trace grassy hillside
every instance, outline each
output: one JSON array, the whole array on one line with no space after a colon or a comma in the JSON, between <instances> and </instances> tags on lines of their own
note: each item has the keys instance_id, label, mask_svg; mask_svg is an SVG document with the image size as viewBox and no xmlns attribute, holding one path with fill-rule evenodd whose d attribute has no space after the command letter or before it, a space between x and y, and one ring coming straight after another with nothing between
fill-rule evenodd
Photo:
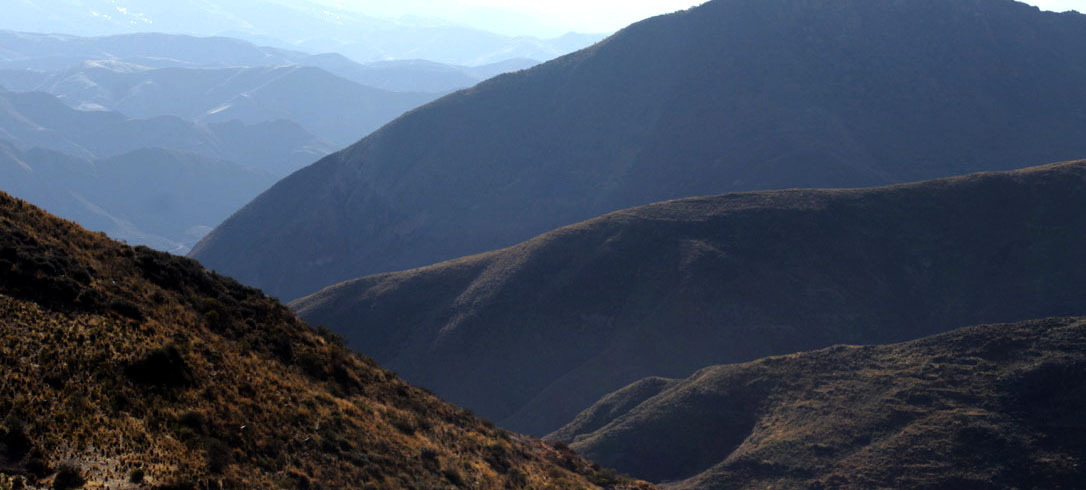
<instances>
[{"instance_id":1,"label":"grassy hillside","mask_svg":"<svg viewBox=\"0 0 1086 490\"><path fill-rule=\"evenodd\" d=\"M1086 422L1081 415L1086 408L1086 318L1064 318L968 328L904 344L866 347L846 346L703 369L686 379L668 381L662 390L640 402L613 411L606 400L581 414L574 422L552 435L591 457L649 480L672 482L671 488L1079 488L1086 475ZM597 418L606 412L603 426Z\"/></svg>"},{"instance_id":2,"label":"grassy hillside","mask_svg":"<svg viewBox=\"0 0 1086 490\"><path fill-rule=\"evenodd\" d=\"M196 262L147 249L118 244L0 193L0 393L0 487L28 483L55 488L104 485L114 488L448 488L593 488L597 483L632 487L569 451L499 429L408 384L369 359L347 352L337 336L312 330L281 305L258 291L203 269Z\"/></svg>"},{"instance_id":3,"label":"grassy hillside","mask_svg":"<svg viewBox=\"0 0 1086 490\"><path fill-rule=\"evenodd\" d=\"M1086 169L1086 160L1008 172L982 174L873 189L767 191L675 200L622 211L551 232L510 248L407 271L370 276L334 286L291 304L308 322L327 326L347 337L351 345L412 381L515 430L540 434L551 432L605 394L647 376L684 377L702 367L818 348L839 343L884 343L912 339L967 325L1086 313Z\"/></svg>"},{"instance_id":4,"label":"grassy hillside","mask_svg":"<svg viewBox=\"0 0 1086 490\"><path fill-rule=\"evenodd\" d=\"M412 268L511 245L556 228L629 207L671 199L728 192L801 187L850 187L883 185L1086 157L1086 49L1086 16L1077 13L1055 14L1009 0L713 0L690 10L638 22L591 48L521 72L500 76L410 112L352 146L282 181L227 221L194 248L193 255L209 267L288 300L363 275Z\"/></svg>"}]
</instances>

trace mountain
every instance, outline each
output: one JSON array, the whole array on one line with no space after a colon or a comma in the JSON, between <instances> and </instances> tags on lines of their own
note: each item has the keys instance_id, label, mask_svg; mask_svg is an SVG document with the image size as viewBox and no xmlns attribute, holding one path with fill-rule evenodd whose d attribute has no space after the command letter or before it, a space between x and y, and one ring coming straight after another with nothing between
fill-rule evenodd
<instances>
[{"instance_id":1,"label":"mountain","mask_svg":"<svg viewBox=\"0 0 1086 490\"><path fill-rule=\"evenodd\" d=\"M205 238L192 252L202 263L283 298L295 298L334 283L373 273L416 267L514 244L549 230L623 208L669 199L735 191L798 187L850 187L894 183L1086 157L1086 49L1086 15L1048 13L1010 0L714 0L697 8L640 22L585 50L518 73L503 75L412 111L349 148L328 157L277 184Z\"/></svg>"},{"instance_id":2,"label":"mountain","mask_svg":"<svg viewBox=\"0 0 1086 490\"><path fill-rule=\"evenodd\" d=\"M263 293L206 270L191 260L110 241L0 193L0 335L4 336L0 378L6 396L0 399L0 484L5 488L51 488L152 486L158 488L432 488L469 485L478 488L599 488L592 482L623 488L649 488L613 477L567 450L502 430L405 383L369 359L348 352L332 334L316 332Z\"/></svg>"},{"instance_id":3,"label":"mountain","mask_svg":"<svg viewBox=\"0 0 1086 490\"><path fill-rule=\"evenodd\" d=\"M171 115L136 120L116 112L72 109L52 95L38 92L0 92L0 190L19 196L93 230L106 232L113 238L183 254L216 225L274 183L278 177L290 173L331 151L331 144L313 136L298 124L284 120L245 124L238 121L193 123Z\"/></svg>"},{"instance_id":4,"label":"mountain","mask_svg":"<svg viewBox=\"0 0 1086 490\"><path fill-rule=\"evenodd\" d=\"M455 65L424 60L392 60L358 63L338 53L307 54L299 51L259 46L243 40L220 36L204 37L157 33L126 34L96 37L4 31L0 29L0 80L7 82L12 91L35 91L52 73L75 69L89 62L94 62L96 67L135 71L167 68L314 67L362 85L397 92L417 92L444 93L471 86L499 74L527 68L539 63L530 58L511 58L478 66ZM586 40L579 46L571 47L566 52L591 43Z\"/></svg>"},{"instance_id":5,"label":"mountain","mask_svg":"<svg viewBox=\"0 0 1086 490\"><path fill-rule=\"evenodd\" d=\"M143 33L89 37L64 34L49 34L0 30L0 65L5 68L44 71L57 71L91 60L120 61L152 68L190 67L278 66L308 63L312 56L302 52L259 46L242 40L225 37L204 37L159 33Z\"/></svg>"},{"instance_id":6,"label":"mountain","mask_svg":"<svg viewBox=\"0 0 1086 490\"><path fill-rule=\"evenodd\" d=\"M573 33L551 39L528 37L512 37L432 19L386 19L363 15L353 10L325 2L250 0L198 0L180 3L133 2L128 0L17 0L7 6L0 28L29 32L61 32L88 36L144 34L149 31L214 36L226 35L280 48L286 51L336 52L361 62L395 59L425 59L457 65L481 65L519 58L547 60L589 45L601 39L601 35ZM221 54L252 56L252 51L234 49ZM271 52L274 57L283 53Z\"/></svg>"},{"instance_id":7,"label":"mountain","mask_svg":"<svg viewBox=\"0 0 1086 490\"><path fill-rule=\"evenodd\" d=\"M345 67L340 70L342 76L367 86L393 91L404 92L444 93L472 86L482 81L501 74L526 69L538 64L534 59L519 58L478 66L458 66L423 60L395 60L374 62Z\"/></svg>"},{"instance_id":8,"label":"mountain","mask_svg":"<svg viewBox=\"0 0 1086 490\"><path fill-rule=\"evenodd\" d=\"M120 112L130 117L145 118L168 115L199 122L222 122L237 121L253 124L282 120L291 121L338 147L349 145L410 109L436 98L437 94L393 92L360 85L316 67L294 66L207 69L190 68L141 69L131 65L91 61L49 76L30 89L53 94L72 107L91 107Z\"/></svg>"},{"instance_id":9,"label":"mountain","mask_svg":"<svg viewBox=\"0 0 1086 490\"><path fill-rule=\"evenodd\" d=\"M0 137L24 147L50 149L83 158L107 158L145 148L161 148L194 153L213 158L225 159L281 175L287 174L330 152L331 144L314 136L295 123L281 120L248 124L235 121L201 124L195 123L173 116L164 116L136 119L117 112L73 109L54 96L40 92L0 92Z\"/></svg>"},{"instance_id":10,"label":"mountain","mask_svg":"<svg viewBox=\"0 0 1086 490\"><path fill-rule=\"evenodd\" d=\"M589 457L646 479L669 482L671 488L1076 488L1086 475L1086 427L1080 414L1086 407L1086 318L1064 318L968 328L903 344L865 347L843 346L740 364L708 367L682 380L645 380L608 396L554 435Z\"/></svg>"},{"instance_id":11,"label":"mountain","mask_svg":"<svg viewBox=\"0 0 1086 490\"><path fill-rule=\"evenodd\" d=\"M143 149L105 159L88 160L49 150L38 149L24 150L0 139L0 190L35 203L53 214L76 221L88 229L105 232L112 238L135 244L142 244L177 254L184 254L213 227L250 199L274 183L276 179L273 175L248 168L232 162L213 159L193 154L159 149Z\"/></svg>"},{"instance_id":12,"label":"mountain","mask_svg":"<svg viewBox=\"0 0 1086 490\"><path fill-rule=\"evenodd\" d=\"M510 248L407 271L374 275L339 284L290 304L304 320L343 334L354 347L413 382L518 432L549 434L605 394L647 376L684 377L701 367L818 348L840 343L861 344L905 341L967 325L1086 313L1086 208L1086 160L1003 173L990 173L871 189L768 191L683 199L626 210L556 230Z\"/></svg>"},{"instance_id":13,"label":"mountain","mask_svg":"<svg viewBox=\"0 0 1086 490\"><path fill-rule=\"evenodd\" d=\"M549 60L591 45L605 38L605 35L573 33L555 38L544 39L528 36L511 37L490 32L456 25L447 25L424 22L419 24L399 23L388 27L368 28L322 36L303 38L280 46L314 52L336 52L362 62L389 60L424 59L452 65L473 66L489 65L519 59Z\"/></svg>"}]
</instances>

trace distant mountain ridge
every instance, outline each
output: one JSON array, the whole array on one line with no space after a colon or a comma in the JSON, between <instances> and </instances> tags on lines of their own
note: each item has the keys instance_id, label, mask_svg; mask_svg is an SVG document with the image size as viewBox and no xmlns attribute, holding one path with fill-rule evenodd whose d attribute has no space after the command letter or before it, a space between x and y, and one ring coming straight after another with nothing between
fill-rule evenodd
<instances>
[{"instance_id":1,"label":"distant mountain ridge","mask_svg":"<svg viewBox=\"0 0 1086 490\"><path fill-rule=\"evenodd\" d=\"M478 66L518 58L548 60L586 46L600 39L602 35L572 33L555 38L511 37L443 22L379 19L327 4L300 0L289 2L270 0L228 0L163 3L134 2L125 0L19 0L7 8L0 27L17 31L38 32L61 32L92 36L142 33L150 31L215 36L226 35L290 50L341 53L359 62L399 59L427 59L450 64Z\"/></svg>"},{"instance_id":2,"label":"distant mountain ridge","mask_svg":"<svg viewBox=\"0 0 1086 490\"><path fill-rule=\"evenodd\" d=\"M184 254L200 238L237 208L275 182L275 176L236 163L189 153L159 149L142 149L104 159L83 159L45 149L23 149L0 139L0 189L48 208L55 215L78 222L89 229L106 232L112 238L134 244L142 244L177 254Z\"/></svg>"},{"instance_id":3,"label":"distant mountain ridge","mask_svg":"<svg viewBox=\"0 0 1086 490\"><path fill-rule=\"evenodd\" d=\"M406 59L359 63L337 53L308 54L298 51L261 46L239 39L219 36L207 37L157 33L145 33L95 37L5 31L0 29L0 68L6 78L21 77L21 83L32 85L14 89L18 91L34 90L34 83L41 83L49 73L69 69L89 61L126 64L141 68L212 68L312 66L365 86L399 92L418 92L441 93L468 87L498 74L530 67L539 62L529 58L510 58L478 66L462 66L417 59Z\"/></svg>"},{"instance_id":4,"label":"distant mountain ridge","mask_svg":"<svg viewBox=\"0 0 1086 490\"><path fill-rule=\"evenodd\" d=\"M1075 488L1086 475L1086 426L1080 414L1086 407L1086 318L1079 317L973 327L901 344L863 347L842 346L738 364L708 367L680 380L644 380L606 397L552 437L562 440L589 457L642 478L668 482L667 489L830 488Z\"/></svg>"},{"instance_id":5,"label":"distant mountain ridge","mask_svg":"<svg viewBox=\"0 0 1086 490\"><path fill-rule=\"evenodd\" d=\"M50 75L31 89L54 94L74 107L87 106L104 108L137 118L171 115L196 122L239 122L251 124L283 120L295 123L339 148L350 144L409 110L435 98L437 94L394 92L363 86L315 67L299 66L209 69L169 68L150 70L116 68L92 62ZM311 158L307 164L317 160L322 154Z\"/></svg>"},{"instance_id":6,"label":"distant mountain ridge","mask_svg":"<svg viewBox=\"0 0 1086 490\"><path fill-rule=\"evenodd\" d=\"M1086 49L1086 15L1051 13L1008 0L951 1L715 0L690 10L637 23L592 47L523 72L504 75L411 112L354 145L282 181L211 233L192 253L205 264L286 299L300 296L336 282L374 273L411 268L510 245L555 228L618 209L669 199L756 189L879 185L1086 157Z\"/></svg>"},{"instance_id":7,"label":"distant mountain ridge","mask_svg":"<svg viewBox=\"0 0 1086 490\"><path fill-rule=\"evenodd\" d=\"M988 173L872 189L763 191L674 200L621 211L549 232L516 246L408 271L379 274L335 285L290 304L302 318L342 333L352 345L412 381L517 431L543 435L557 429L602 396L646 376L683 377L706 365L738 362L843 343L862 344L904 341L967 325L1086 313L1086 179L1086 160L1008 172Z\"/></svg>"},{"instance_id":8,"label":"distant mountain ridge","mask_svg":"<svg viewBox=\"0 0 1086 490\"><path fill-rule=\"evenodd\" d=\"M174 116L160 116L143 119L132 118L117 112L73 109L52 95L41 92L9 92L0 92L0 137L27 148L41 148L59 151L83 158L106 158L145 148L160 148L190 152L211 157L230 160L265 171L282 175L294 171L331 150L331 144L314 136L296 124L288 121L278 121L245 124L234 121L199 124Z\"/></svg>"},{"instance_id":9,"label":"distant mountain ridge","mask_svg":"<svg viewBox=\"0 0 1086 490\"><path fill-rule=\"evenodd\" d=\"M116 112L75 110L48 93L0 92L0 189L30 201L58 215L74 220L93 230L108 232L113 238L183 254L216 225L277 180L332 150L331 144L312 135L295 123L283 120L246 125L238 121L197 124L170 115L137 120Z\"/></svg>"}]
</instances>

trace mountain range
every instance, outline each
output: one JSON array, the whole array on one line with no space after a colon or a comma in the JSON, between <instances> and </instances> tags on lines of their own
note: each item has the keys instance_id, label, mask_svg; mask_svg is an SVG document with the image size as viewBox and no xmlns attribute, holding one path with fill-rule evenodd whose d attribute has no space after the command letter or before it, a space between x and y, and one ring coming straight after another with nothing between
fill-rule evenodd
<instances>
[{"instance_id":1,"label":"mountain range","mask_svg":"<svg viewBox=\"0 0 1086 490\"><path fill-rule=\"evenodd\" d=\"M358 13L363 6L386 14L408 6L372 0L202 0L148 3L129 0L16 0L4 8L3 27L67 26L102 37L0 31L0 445L0 489L148 488L171 490L254 488L703 489L734 488L1079 488L1086 472L1086 130L1086 15L1049 13L1011 0L712 0L696 8L639 22L583 50L535 65L600 38L572 33L557 39L511 38L426 18L383 19ZM501 17L504 7L475 4L463 11ZM207 37L143 33L152 29L235 36Z\"/></svg>"},{"instance_id":2,"label":"mountain range","mask_svg":"<svg viewBox=\"0 0 1086 490\"><path fill-rule=\"evenodd\" d=\"M9 177L0 183L0 188L118 239L184 254L209 230L280 178L359 138L410 109L452 90L469 86L495 73L534 64L529 60L512 60L496 65L473 68L410 60L361 65L336 54L315 55L258 46L235 39L156 34L135 34L93 38L2 31L0 39L0 105L0 140L5 146L4 173ZM74 175L95 177L79 180L61 174L58 168L79 169ZM115 192L127 184L144 186L135 192ZM113 159L143 165L111 165ZM412 92L413 87L435 92ZM131 173L107 172L107 168Z\"/></svg>"},{"instance_id":3,"label":"mountain range","mask_svg":"<svg viewBox=\"0 0 1086 490\"><path fill-rule=\"evenodd\" d=\"M135 69L176 68L218 68L299 66L316 68L368 87L398 92L444 93L470 86L501 73L527 68L539 62L529 58L513 58L478 66L455 65L420 59L403 59L358 63L338 53L311 54L298 51L260 46L243 40L226 37L198 37L186 35L155 33L123 34L97 37L5 31L0 29L0 73L13 91L29 91L38 86L54 73L74 69L87 62L119 66L130 65Z\"/></svg>"},{"instance_id":4,"label":"mountain range","mask_svg":"<svg viewBox=\"0 0 1086 490\"><path fill-rule=\"evenodd\" d=\"M693 9L636 23L595 46L524 71L503 75L416 109L353 145L281 181L221 225L193 249L192 255L210 267L289 300L329 285L368 274L411 268L511 245L546 231L619 209L669 199L735 191L799 187L850 187L888 184L1086 157L1086 49L1086 16L1075 13L1056 14L1008 0L949 1L714 0Z\"/></svg>"},{"instance_id":5,"label":"mountain range","mask_svg":"<svg viewBox=\"0 0 1086 490\"><path fill-rule=\"evenodd\" d=\"M275 182L274 175L227 161L184 152L159 149L141 149L103 159L86 159L40 148L25 150L0 139L0 187L17 191L22 198L48 206L56 215L79 222L89 228L107 233L112 238L181 254L230 213Z\"/></svg>"},{"instance_id":6,"label":"mountain range","mask_svg":"<svg viewBox=\"0 0 1086 490\"><path fill-rule=\"evenodd\" d=\"M500 429L405 383L369 359L347 351L333 334L315 331L260 292L206 270L193 261L148 249L118 244L0 193L0 381L6 395L0 399L0 483L4 488L152 487L157 488L433 488L470 485L476 488L651 488L603 471L568 450Z\"/></svg>"},{"instance_id":7,"label":"mountain range","mask_svg":"<svg viewBox=\"0 0 1086 490\"><path fill-rule=\"evenodd\" d=\"M195 34L201 36L227 36L292 50L340 53L359 62L381 61L393 59L425 59L449 64L479 66L519 58L547 60L589 45L601 39L603 35L571 33L548 40L524 36L510 37L435 19L385 19L368 16L329 3L304 0L197 0L180 3L121 0L16 0L7 6L0 28L30 32L57 32L93 36L154 32Z\"/></svg>"},{"instance_id":8,"label":"mountain range","mask_svg":"<svg viewBox=\"0 0 1086 490\"><path fill-rule=\"evenodd\" d=\"M145 148L159 148L189 152L211 157L230 160L271 173L283 174L293 171L332 148L331 144L314 136L299 125L283 120L246 124L235 121L225 122L197 123L174 116L161 116L145 118L132 118L118 112L73 109L54 96L41 92L0 92L0 137L23 147L49 149L84 158L106 158Z\"/></svg>"},{"instance_id":9,"label":"mountain range","mask_svg":"<svg viewBox=\"0 0 1086 490\"><path fill-rule=\"evenodd\" d=\"M342 333L352 346L413 382L516 431L542 435L557 429L603 395L646 376L685 377L703 366L745 361L843 343L864 344L903 341L974 324L1086 313L1086 214L1086 160L1002 173L990 173L871 189L766 191L683 199L634 208L555 230L513 247L411 270L373 275L333 286L289 304L307 321Z\"/></svg>"},{"instance_id":10,"label":"mountain range","mask_svg":"<svg viewBox=\"0 0 1086 490\"><path fill-rule=\"evenodd\" d=\"M567 441L582 454L639 477L666 482L669 489L842 488L1076 488L1086 475L1086 427L1080 414L1086 407L1086 318L1063 318L1008 324L973 327L897 345L845 346L702 369L685 379L646 378L606 397L551 437Z\"/></svg>"}]
</instances>

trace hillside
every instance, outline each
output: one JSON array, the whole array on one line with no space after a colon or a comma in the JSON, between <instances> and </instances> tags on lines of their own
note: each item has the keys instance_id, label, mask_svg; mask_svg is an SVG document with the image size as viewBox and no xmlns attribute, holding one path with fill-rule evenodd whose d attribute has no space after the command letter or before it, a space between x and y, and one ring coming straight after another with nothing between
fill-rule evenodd
<instances>
[{"instance_id":1,"label":"hillside","mask_svg":"<svg viewBox=\"0 0 1086 490\"><path fill-rule=\"evenodd\" d=\"M336 285L290 304L306 320L344 334L352 348L371 356L408 380L517 431L539 434L552 432L606 393L648 376L683 377L704 366L801 351L840 343L861 344L905 341L967 325L1086 313L1086 168L1086 160L1002 173L990 173L871 189L766 191L684 199L625 210L551 232L510 248L407 271L374 275Z\"/></svg>"},{"instance_id":2,"label":"hillside","mask_svg":"<svg viewBox=\"0 0 1086 490\"><path fill-rule=\"evenodd\" d=\"M475 488L593 488L591 481L633 488L566 450L502 430L405 383L367 358L349 353L332 334L315 332L278 303L259 292L201 268L196 262L144 248L122 245L41 212L24 202L0 194L0 381L0 486L7 488L17 480L59 489L79 480L115 488L430 488L470 485Z\"/></svg>"},{"instance_id":3,"label":"hillside","mask_svg":"<svg viewBox=\"0 0 1086 490\"><path fill-rule=\"evenodd\" d=\"M590 457L644 478L671 482L670 488L1078 488L1086 475L1086 425L1081 415L1086 403L1086 318L1068 318L974 327L898 345L863 347L847 346L702 369L688 378L660 383L652 390L634 397L622 392L604 399L554 435ZM638 391L637 384L623 391Z\"/></svg>"},{"instance_id":4,"label":"hillside","mask_svg":"<svg viewBox=\"0 0 1086 490\"><path fill-rule=\"evenodd\" d=\"M713 0L697 8L636 23L597 45L522 72L500 76L410 112L344 151L326 158L270 189L208 236L192 253L207 266L287 300L311 293L327 285L373 273L416 267L511 245L553 229L620 209L670 199L737 191L808 187L849 187L890 184L1086 157L1086 49L1086 15L1051 13L1008 0Z\"/></svg>"}]
</instances>

